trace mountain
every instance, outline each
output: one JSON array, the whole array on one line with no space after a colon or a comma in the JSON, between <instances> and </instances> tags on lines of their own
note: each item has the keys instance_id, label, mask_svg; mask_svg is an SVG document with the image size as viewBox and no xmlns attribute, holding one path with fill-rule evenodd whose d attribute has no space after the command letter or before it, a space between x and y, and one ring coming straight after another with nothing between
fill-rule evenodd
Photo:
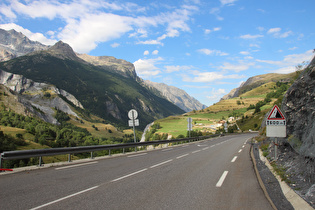
<instances>
[{"instance_id":1,"label":"mountain","mask_svg":"<svg viewBox=\"0 0 315 210\"><path fill-rule=\"evenodd\" d=\"M148 85L155 88L159 91L160 91L163 96L170 101L182 109L187 112L189 112L193 110L200 110L206 108L206 106L202 104L197 100L189 95L183 90L173 86L169 86L163 83L158 83L147 80L143 81Z\"/></svg>"},{"instance_id":2,"label":"mountain","mask_svg":"<svg viewBox=\"0 0 315 210\"><path fill-rule=\"evenodd\" d=\"M110 56L92 56L85 54L80 54L76 53L64 43L60 42L53 46L49 49L51 54L62 59L66 58L71 60L75 60L79 62L85 62L96 66L101 68L105 71L113 73L118 73L124 77L129 78L135 80L140 84L146 88L148 87L146 83L142 79L137 76L134 65L127 61ZM14 30L7 31L0 29L0 61L5 61L34 52L42 50L46 50L50 47L40 44L42 43L31 41L25 36L21 33L19 33ZM196 110L200 110L205 106L190 96L182 90L171 87L167 88L164 86L158 85L163 88L156 91L156 87L150 86L150 90L154 92L158 96L166 97L166 99L175 104L182 109L186 111ZM178 94L173 96L173 93ZM166 92L169 90L170 92Z\"/></svg>"},{"instance_id":3,"label":"mountain","mask_svg":"<svg viewBox=\"0 0 315 210\"><path fill-rule=\"evenodd\" d=\"M75 54L70 46L62 42L58 42L53 46L46 50L38 51L0 63L0 70L18 75L22 75L26 78L38 83L50 84L71 94L81 103L87 113L91 113L107 121L122 125L126 125L128 121L127 113L131 109L136 109L139 113L139 117L141 126L145 127L145 125L157 119L173 115L181 114L185 112L175 105L165 99L158 96L135 80L125 77L120 74L112 72L112 69L108 69L104 66L96 66L89 63L80 58Z\"/></svg>"},{"instance_id":4,"label":"mountain","mask_svg":"<svg viewBox=\"0 0 315 210\"><path fill-rule=\"evenodd\" d=\"M8 31L1 29L0 30L0 61L6 61L16 57L24 55L28 53L40 50L45 50L49 48L49 47L42 44L41 43L29 40L26 36L21 33L17 32L13 29Z\"/></svg>"},{"instance_id":5,"label":"mountain","mask_svg":"<svg viewBox=\"0 0 315 210\"><path fill-rule=\"evenodd\" d=\"M260 86L269 82L290 82L295 75L297 73L293 72L295 73L286 74L282 74L272 73L260 75L252 77L250 77L247 81L242 83L238 88L233 89L226 95L221 98L221 100L224 100L232 98L238 97L242 94Z\"/></svg>"}]
</instances>

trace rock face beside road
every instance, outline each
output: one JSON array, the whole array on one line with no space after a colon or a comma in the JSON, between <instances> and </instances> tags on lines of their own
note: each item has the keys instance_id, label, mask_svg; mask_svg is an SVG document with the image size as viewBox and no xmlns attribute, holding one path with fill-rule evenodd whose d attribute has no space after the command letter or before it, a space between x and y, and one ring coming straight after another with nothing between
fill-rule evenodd
<instances>
[{"instance_id":1,"label":"rock face beside road","mask_svg":"<svg viewBox=\"0 0 315 210\"><path fill-rule=\"evenodd\" d=\"M302 72L300 76L288 90L284 97L282 104L282 108L286 116L287 122L287 130L288 140L292 147L300 154L306 157L315 158L315 57L308 67Z\"/></svg>"}]
</instances>

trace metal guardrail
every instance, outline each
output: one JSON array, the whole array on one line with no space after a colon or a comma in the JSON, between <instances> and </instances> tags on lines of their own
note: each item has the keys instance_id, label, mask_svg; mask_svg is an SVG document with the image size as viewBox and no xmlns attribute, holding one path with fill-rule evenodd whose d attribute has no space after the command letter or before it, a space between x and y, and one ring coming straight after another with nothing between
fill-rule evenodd
<instances>
[{"instance_id":1,"label":"metal guardrail","mask_svg":"<svg viewBox=\"0 0 315 210\"><path fill-rule=\"evenodd\" d=\"M146 142L128 143L122 144L100 145L88 146L70 147L58 148L42 149L26 150L6 151L1 153L0 160L0 169L2 166L3 160L20 159L24 159L34 157L39 157L39 166L41 166L42 160L41 160L43 156L50 156L68 154L68 161L71 162L71 154L91 152L91 158L93 158L93 151L109 150L109 156L111 150L116 149L121 149L130 148L145 147L143 146L154 145L165 144L181 142L186 142L203 140L208 138L212 138L220 135L218 133L213 135L206 136L202 136L187 138L167 140L151 141Z\"/></svg>"}]
</instances>

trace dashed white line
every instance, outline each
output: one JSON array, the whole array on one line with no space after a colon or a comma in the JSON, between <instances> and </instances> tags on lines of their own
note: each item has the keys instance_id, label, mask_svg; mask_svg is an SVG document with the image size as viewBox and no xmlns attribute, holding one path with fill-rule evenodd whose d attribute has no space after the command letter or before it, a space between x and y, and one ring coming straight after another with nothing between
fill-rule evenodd
<instances>
[{"instance_id":1,"label":"dashed white line","mask_svg":"<svg viewBox=\"0 0 315 210\"><path fill-rule=\"evenodd\" d=\"M42 205L31 209L32 210L36 210L47 206L61 201L67 199L71 197L73 197L80 194L84 193L88 191L90 191L99 187L100 186L96 186L89 188L85 190L83 190L81 191L67 196L56 200Z\"/></svg>"},{"instance_id":2,"label":"dashed white line","mask_svg":"<svg viewBox=\"0 0 315 210\"><path fill-rule=\"evenodd\" d=\"M149 169L146 168L141 170L140 170L132 173L118 178L111 181L111 182L115 182L123 179L137 174L145 171Z\"/></svg>"},{"instance_id":3,"label":"dashed white line","mask_svg":"<svg viewBox=\"0 0 315 210\"><path fill-rule=\"evenodd\" d=\"M228 173L228 171L224 171L222 175L216 185L216 187L221 187Z\"/></svg>"},{"instance_id":4,"label":"dashed white line","mask_svg":"<svg viewBox=\"0 0 315 210\"><path fill-rule=\"evenodd\" d=\"M61 167L55 168L55 170L60 170L70 168L82 166L87 165L98 163L98 161L93 161L95 162L90 162L79 164L72 165Z\"/></svg>"},{"instance_id":5,"label":"dashed white line","mask_svg":"<svg viewBox=\"0 0 315 210\"><path fill-rule=\"evenodd\" d=\"M178 159L179 159L189 155L188 153L177 157L175 158Z\"/></svg>"},{"instance_id":6,"label":"dashed white line","mask_svg":"<svg viewBox=\"0 0 315 210\"><path fill-rule=\"evenodd\" d=\"M165 161L152 166L149 168L154 168L167 163L173 161L173 159L172 159Z\"/></svg>"},{"instance_id":7,"label":"dashed white line","mask_svg":"<svg viewBox=\"0 0 315 210\"><path fill-rule=\"evenodd\" d=\"M146 155L148 153L142 153L140 154L139 154L127 156L128 158L140 156Z\"/></svg>"},{"instance_id":8,"label":"dashed white line","mask_svg":"<svg viewBox=\"0 0 315 210\"><path fill-rule=\"evenodd\" d=\"M237 152L240 153L242 152L242 149L241 149Z\"/></svg>"},{"instance_id":9,"label":"dashed white line","mask_svg":"<svg viewBox=\"0 0 315 210\"><path fill-rule=\"evenodd\" d=\"M193 151L192 154L202 151L200 150L195 150L197 151Z\"/></svg>"},{"instance_id":10,"label":"dashed white line","mask_svg":"<svg viewBox=\"0 0 315 210\"><path fill-rule=\"evenodd\" d=\"M206 150L210 148L208 147L206 147L201 150Z\"/></svg>"},{"instance_id":11,"label":"dashed white line","mask_svg":"<svg viewBox=\"0 0 315 210\"><path fill-rule=\"evenodd\" d=\"M237 157L236 155L231 161L232 163L236 161Z\"/></svg>"}]
</instances>

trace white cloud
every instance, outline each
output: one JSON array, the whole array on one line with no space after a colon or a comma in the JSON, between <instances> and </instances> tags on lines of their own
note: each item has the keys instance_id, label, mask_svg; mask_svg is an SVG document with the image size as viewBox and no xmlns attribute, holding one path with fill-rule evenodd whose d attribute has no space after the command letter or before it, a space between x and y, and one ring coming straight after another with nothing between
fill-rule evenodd
<instances>
[{"instance_id":1,"label":"white cloud","mask_svg":"<svg viewBox=\"0 0 315 210\"><path fill-rule=\"evenodd\" d=\"M277 69L270 72L279 73L288 73L296 71L295 66L305 62L309 62L313 57L313 50L309 50L305 52L300 54L293 54L285 56L283 60L273 61L275 60L264 60L256 59L257 63L258 62L269 64L275 66L274 68L278 68Z\"/></svg>"},{"instance_id":2,"label":"white cloud","mask_svg":"<svg viewBox=\"0 0 315 210\"><path fill-rule=\"evenodd\" d=\"M291 31L289 31L282 33L281 32L282 29L280 28L272 28L268 30L267 34L271 34L272 35L276 38L285 38L293 34L293 32Z\"/></svg>"},{"instance_id":3,"label":"white cloud","mask_svg":"<svg viewBox=\"0 0 315 210\"><path fill-rule=\"evenodd\" d=\"M27 29L25 29L22 27L13 23L9 23L11 24L1 24L0 27L1 28L5 30L9 30L13 29L24 34L26 36L31 40L33 41L37 41L43 44L48 45L54 45L57 41L58 40L50 39L46 38L43 34L39 33L34 33Z\"/></svg>"},{"instance_id":4,"label":"white cloud","mask_svg":"<svg viewBox=\"0 0 315 210\"><path fill-rule=\"evenodd\" d=\"M234 5L234 2L238 1L236 0L220 0L220 1L223 6L228 5L229 6L230 5Z\"/></svg>"},{"instance_id":5,"label":"white cloud","mask_svg":"<svg viewBox=\"0 0 315 210\"><path fill-rule=\"evenodd\" d=\"M224 79L239 79L244 77L245 76L235 74L233 75L226 75L222 73L216 72L204 72L194 71L192 72L193 76L183 75L182 74L183 80L183 81L188 82L189 82L207 83Z\"/></svg>"},{"instance_id":6,"label":"white cloud","mask_svg":"<svg viewBox=\"0 0 315 210\"><path fill-rule=\"evenodd\" d=\"M198 52L206 55L210 55L225 56L229 54L224 52L223 52L219 50L212 50L204 48L205 49L200 49L196 51Z\"/></svg>"},{"instance_id":7,"label":"white cloud","mask_svg":"<svg viewBox=\"0 0 315 210\"><path fill-rule=\"evenodd\" d=\"M255 35L245 34L247 35L241 35L240 38L245 39L255 39L264 37L264 36L259 34Z\"/></svg>"},{"instance_id":8,"label":"white cloud","mask_svg":"<svg viewBox=\"0 0 315 210\"><path fill-rule=\"evenodd\" d=\"M152 53L152 55L158 55L159 51L158 50L154 50Z\"/></svg>"},{"instance_id":9,"label":"white cloud","mask_svg":"<svg viewBox=\"0 0 315 210\"><path fill-rule=\"evenodd\" d=\"M213 101L219 101L222 97L222 96L226 94L226 90L224 89L220 89L222 88L218 89L212 88L210 95L206 96L209 99Z\"/></svg>"},{"instance_id":10,"label":"white cloud","mask_svg":"<svg viewBox=\"0 0 315 210\"><path fill-rule=\"evenodd\" d=\"M152 59L140 59L134 62L135 69L138 75L144 78L147 78L151 76L155 76L161 73L161 70L157 67L155 66L158 62L163 60L163 58L159 57L160 58Z\"/></svg>"},{"instance_id":11,"label":"white cloud","mask_svg":"<svg viewBox=\"0 0 315 210\"><path fill-rule=\"evenodd\" d=\"M212 29L205 29L204 32L206 34L210 34L212 32L220 31L221 29L221 27L216 27L211 30Z\"/></svg>"},{"instance_id":12,"label":"white cloud","mask_svg":"<svg viewBox=\"0 0 315 210\"><path fill-rule=\"evenodd\" d=\"M144 51L143 55L149 55L149 51L147 50L145 51Z\"/></svg>"},{"instance_id":13,"label":"white cloud","mask_svg":"<svg viewBox=\"0 0 315 210\"><path fill-rule=\"evenodd\" d=\"M223 65L219 67L221 69L227 71L233 71L237 72L244 71L250 68L250 66L254 66L255 64L254 62L246 63L240 61L238 64L232 64L228 62L223 63Z\"/></svg>"},{"instance_id":14,"label":"white cloud","mask_svg":"<svg viewBox=\"0 0 315 210\"><path fill-rule=\"evenodd\" d=\"M240 54L245 55L249 55L251 53L247 51L241 51Z\"/></svg>"},{"instance_id":15,"label":"white cloud","mask_svg":"<svg viewBox=\"0 0 315 210\"><path fill-rule=\"evenodd\" d=\"M194 67L190 66L182 66L176 65L178 66L163 66L166 68L165 72L168 73L176 72L181 71L185 71L190 70Z\"/></svg>"},{"instance_id":16,"label":"white cloud","mask_svg":"<svg viewBox=\"0 0 315 210\"><path fill-rule=\"evenodd\" d=\"M120 46L120 44L118 43L114 43L110 45L112 46L110 47L115 48Z\"/></svg>"}]
</instances>

